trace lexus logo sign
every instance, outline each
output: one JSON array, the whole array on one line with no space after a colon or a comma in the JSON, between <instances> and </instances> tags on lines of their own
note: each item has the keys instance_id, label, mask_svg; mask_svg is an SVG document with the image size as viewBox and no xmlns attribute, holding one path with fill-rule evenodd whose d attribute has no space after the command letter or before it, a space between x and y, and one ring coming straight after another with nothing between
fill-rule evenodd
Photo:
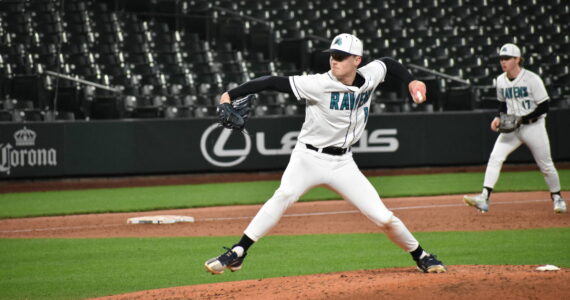
<instances>
[{"instance_id":1,"label":"lexus logo sign","mask_svg":"<svg viewBox=\"0 0 570 300\"><path fill-rule=\"evenodd\" d=\"M221 127L217 124L213 124L207 128L202 135L200 143L200 149L205 159L212 164L219 167L231 167L239 164L245 160L251 149L251 138L246 134L240 134L245 141L245 147L242 149L227 149L226 144L232 132L232 130L224 128L221 130L219 136L213 135L214 129ZM211 155L207 146L207 142L212 140L215 140Z\"/></svg>"},{"instance_id":2,"label":"lexus logo sign","mask_svg":"<svg viewBox=\"0 0 570 300\"><path fill-rule=\"evenodd\" d=\"M201 152L205 159L214 166L223 167L230 167L235 166L243 162L252 151L252 137L247 134L237 134L232 135L232 130L228 129L214 130L221 127L217 124L212 124L203 133L201 137L200 144ZM365 129L359 142L352 147L352 152L363 153L385 153L396 152L399 148L399 142L397 138L397 129L378 129L374 130L370 133ZM274 140L271 148L266 145L266 133L261 131L254 134L256 153L263 156L277 156L290 155L296 144L299 131L290 131L283 134L279 142L279 146L275 147ZM229 143L231 137L236 140Z\"/></svg>"}]
</instances>

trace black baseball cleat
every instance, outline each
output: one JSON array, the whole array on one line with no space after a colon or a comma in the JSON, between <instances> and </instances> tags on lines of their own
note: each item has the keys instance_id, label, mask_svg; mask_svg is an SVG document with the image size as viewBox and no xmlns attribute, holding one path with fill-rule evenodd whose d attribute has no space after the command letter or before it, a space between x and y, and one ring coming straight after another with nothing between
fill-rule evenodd
<instances>
[{"instance_id":1,"label":"black baseball cleat","mask_svg":"<svg viewBox=\"0 0 570 300\"><path fill-rule=\"evenodd\" d=\"M230 269L232 272L240 270L242 266L245 257L248 254L244 252L243 257L238 257L238 254L231 249L226 247L224 247L227 251L221 255L217 257L207 260L204 265L207 271L213 274L222 274L226 268Z\"/></svg>"},{"instance_id":2,"label":"black baseball cleat","mask_svg":"<svg viewBox=\"0 0 570 300\"><path fill-rule=\"evenodd\" d=\"M431 254L427 254L415 262L417 263L417 267L421 272L428 273L443 273L447 272L447 270L444 264L436 258L436 256Z\"/></svg>"}]
</instances>

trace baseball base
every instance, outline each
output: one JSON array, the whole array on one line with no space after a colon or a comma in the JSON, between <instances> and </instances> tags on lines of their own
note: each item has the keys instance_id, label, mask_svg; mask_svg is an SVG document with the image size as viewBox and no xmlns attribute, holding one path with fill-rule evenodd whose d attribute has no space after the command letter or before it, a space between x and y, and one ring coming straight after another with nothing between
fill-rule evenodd
<instances>
[{"instance_id":1,"label":"baseball base","mask_svg":"<svg viewBox=\"0 0 570 300\"><path fill-rule=\"evenodd\" d=\"M190 223L194 222L194 218L190 216L184 216L164 215L160 215L156 216L147 216L130 218L127 220L127 224L170 224L182 222L190 222Z\"/></svg>"},{"instance_id":2,"label":"baseball base","mask_svg":"<svg viewBox=\"0 0 570 300\"><path fill-rule=\"evenodd\" d=\"M560 270L560 268L554 265L547 264L547 265L537 267L536 270L541 271L556 271Z\"/></svg>"}]
</instances>

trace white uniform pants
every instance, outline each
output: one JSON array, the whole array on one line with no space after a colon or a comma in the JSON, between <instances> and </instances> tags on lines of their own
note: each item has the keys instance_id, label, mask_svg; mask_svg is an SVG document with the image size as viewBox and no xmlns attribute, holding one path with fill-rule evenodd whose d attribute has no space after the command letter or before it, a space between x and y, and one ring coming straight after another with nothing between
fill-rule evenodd
<instances>
[{"instance_id":1,"label":"white uniform pants","mask_svg":"<svg viewBox=\"0 0 570 300\"><path fill-rule=\"evenodd\" d=\"M393 242L406 251L410 252L418 248L419 244L400 219L385 207L376 190L359 169L353 159L351 152L338 156L329 155L306 149L305 145L298 142L291 156L290 161L282 177L280 186L269 200L263 206L246 229L244 233L253 240L257 241L268 233L270 229L276 225L286 210L306 192L311 188L321 185L325 185L331 188L358 208L361 212L382 229Z\"/></svg>"},{"instance_id":2,"label":"white uniform pants","mask_svg":"<svg viewBox=\"0 0 570 300\"><path fill-rule=\"evenodd\" d=\"M549 188L550 192L558 192L561 188L558 174L551 157L549 138L545 126L545 118L541 117L537 122L527 125L523 125L513 132L509 133L501 133L497 139L487 165L484 182L484 186L493 188L498 180L503 163L509 155L523 143L528 146L540 170L544 174L545 181Z\"/></svg>"}]
</instances>

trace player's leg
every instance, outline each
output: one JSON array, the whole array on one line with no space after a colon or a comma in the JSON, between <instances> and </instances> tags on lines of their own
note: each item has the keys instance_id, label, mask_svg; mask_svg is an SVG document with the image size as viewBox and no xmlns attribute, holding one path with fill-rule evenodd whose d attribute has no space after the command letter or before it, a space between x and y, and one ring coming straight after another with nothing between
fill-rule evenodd
<instances>
[{"instance_id":1,"label":"player's leg","mask_svg":"<svg viewBox=\"0 0 570 300\"><path fill-rule=\"evenodd\" d=\"M496 141L493 149L490 156L486 169L484 181L484 186L487 187L493 188L498 180L503 164L507 157L523 143L515 131L514 133L500 134Z\"/></svg>"},{"instance_id":2,"label":"player's leg","mask_svg":"<svg viewBox=\"0 0 570 300\"><path fill-rule=\"evenodd\" d=\"M537 164L543 175L552 197L554 209L556 213L566 212L566 205L560 194L561 187L560 184L559 176L551 156L550 144L545 125L545 119L543 118L534 123L529 125L524 125L521 129L521 138L523 141L529 148Z\"/></svg>"},{"instance_id":3,"label":"player's leg","mask_svg":"<svg viewBox=\"0 0 570 300\"><path fill-rule=\"evenodd\" d=\"M503 164L509 154L519 147L522 143L516 132L511 133L503 133L498 136L488 161L485 174L482 192L476 195L465 195L463 199L464 203L475 208L484 213L488 211L488 203L490 199L491 193L497 181L498 181Z\"/></svg>"},{"instance_id":4,"label":"player's leg","mask_svg":"<svg viewBox=\"0 0 570 300\"><path fill-rule=\"evenodd\" d=\"M345 162L343 166L335 171L331 176L327 184L333 189L354 205L369 219L385 231L390 239L397 245L404 250L409 252L417 248L419 244L403 223L389 210L386 207L379 196L376 190L358 168L354 161L350 160Z\"/></svg>"},{"instance_id":5,"label":"player's leg","mask_svg":"<svg viewBox=\"0 0 570 300\"><path fill-rule=\"evenodd\" d=\"M297 201L300 196L306 191L313 186L318 185L322 178L320 174L322 166L319 165L317 160L311 154L298 147L293 151L290 161L282 177L280 186L273 195L261 208L245 230L243 235L239 242L235 244L224 253L205 262L205 269L213 274L221 274L227 268L233 271L239 270L247 253L248 248L266 234L272 228L276 225L287 208ZM327 174L323 170L322 174Z\"/></svg>"},{"instance_id":6,"label":"player's leg","mask_svg":"<svg viewBox=\"0 0 570 300\"><path fill-rule=\"evenodd\" d=\"M301 195L311 188L322 183L324 176L327 172L319 160L315 158L313 153L307 152L308 150L299 149L294 151L290 161L282 177L280 185L273 195L262 207L250 223L244 232L248 236L255 242L267 234L268 231L276 225L288 207L297 201Z\"/></svg>"},{"instance_id":7,"label":"player's leg","mask_svg":"<svg viewBox=\"0 0 570 300\"><path fill-rule=\"evenodd\" d=\"M374 187L362 173L352 159L339 163L339 167L331 173L327 184L355 206L367 217L384 231L389 239L405 251L410 253L416 262L420 270L424 272L436 273L445 272L446 269L442 262L438 260L432 255L423 250L416 239L401 220L394 215L391 211L387 209Z\"/></svg>"}]
</instances>

